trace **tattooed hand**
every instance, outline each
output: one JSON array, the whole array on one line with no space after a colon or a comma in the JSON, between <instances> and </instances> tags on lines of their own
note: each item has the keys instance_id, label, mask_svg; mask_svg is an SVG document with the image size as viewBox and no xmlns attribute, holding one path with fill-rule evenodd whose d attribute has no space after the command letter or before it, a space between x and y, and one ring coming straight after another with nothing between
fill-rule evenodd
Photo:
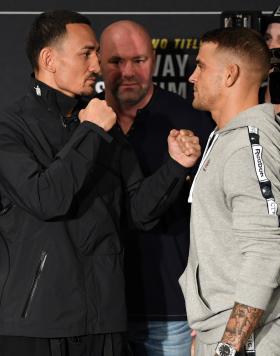
<instances>
[{"instance_id":1,"label":"tattooed hand","mask_svg":"<svg viewBox=\"0 0 280 356\"><path fill-rule=\"evenodd\" d=\"M238 351L244 346L247 340L252 333L258 325L260 319L264 312L263 310L244 305L243 304L235 303L235 304L229 319L222 339L221 341L227 343L231 345Z\"/></svg>"}]
</instances>

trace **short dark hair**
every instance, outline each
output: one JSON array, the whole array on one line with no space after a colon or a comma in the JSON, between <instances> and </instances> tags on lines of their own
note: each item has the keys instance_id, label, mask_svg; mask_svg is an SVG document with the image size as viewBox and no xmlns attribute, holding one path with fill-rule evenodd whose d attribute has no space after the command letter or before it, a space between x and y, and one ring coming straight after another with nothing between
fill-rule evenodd
<instances>
[{"instance_id":1,"label":"short dark hair","mask_svg":"<svg viewBox=\"0 0 280 356\"><path fill-rule=\"evenodd\" d=\"M246 58L247 61L253 65L255 64L259 71L261 76L261 80L263 80L267 77L270 66L270 55L268 47L263 37L258 32L251 29L243 28L222 28L209 31L204 34L201 39L202 43L205 42L212 42L217 44L218 48L228 50L240 57Z\"/></svg>"},{"instance_id":2,"label":"short dark hair","mask_svg":"<svg viewBox=\"0 0 280 356\"><path fill-rule=\"evenodd\" d=\"M39 15L35 20L32 25L26 40L26 52L29 60L33 69L36 70L38 69L38 57L42 49L47 46L50 45L62 37L66 34L66 25L76 23L86 24L92 26L88 18L76 12L65 10L54 10L56 11L45 12Z\"/></svg>"}]
</instances>

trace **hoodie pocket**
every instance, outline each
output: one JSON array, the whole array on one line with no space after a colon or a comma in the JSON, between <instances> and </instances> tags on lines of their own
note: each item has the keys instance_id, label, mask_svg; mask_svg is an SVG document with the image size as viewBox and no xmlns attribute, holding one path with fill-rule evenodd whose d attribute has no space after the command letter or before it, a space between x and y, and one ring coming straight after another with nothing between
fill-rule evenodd
<instances>
[{"instance_id":1,"label":"hoodie pocket","mask_svg":"<svg viewBox=\"0 0 280 356\"><path fill-rule=\"evenodd\" d=\"M45 265L47 259L47 255L46 251L42 251L41 253L40 260L37 266L37 267L32 283L28 296L25 302L23 310L21 316L23 319L27 318L30 312L31 306L37 291L38 287Z\"/></svg>"},{"instance_id":2,"label":"hoodie pocket","mask_svg":"<svg viewBox=\"0 0 280 356\"><path fill-rule=\"evenodd\" d=\"M195 277L196 293L199 301L204 310L208 313L214 314L212 310L211 309L209 304L205 298L202 294L200 281L199 276L199 265L197 265L195 271Z\"/></svg>"},{"instance_id":3,"label":"hoodie pocket","mask_svg":"<svg viewBox=\"0 0 280 356\"><path fill-rule=\"evenodd\" d=\"M179 282L181 286L185 299L188 318L189 323L195 328L201 329L202 325L201 323L215 315L215 314L211 309L208 303L202 295L201 290L201 284L199 278L199 267L196 261L189 260L188 265L182 276L180 278Z\"/></svg>"}]
</instances>

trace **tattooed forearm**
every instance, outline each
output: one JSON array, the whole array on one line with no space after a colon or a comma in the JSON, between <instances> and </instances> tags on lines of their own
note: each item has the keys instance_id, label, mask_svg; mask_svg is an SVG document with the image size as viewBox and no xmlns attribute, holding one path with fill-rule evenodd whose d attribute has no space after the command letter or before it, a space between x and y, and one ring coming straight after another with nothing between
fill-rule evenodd
<instances>
[{"instance_id":1,"label":"tattooed forearm","mask_svg":"<svg viewBox=\"0 0 280 356\"><path fill-rule=\"evenodd\" d=\"M235 303L235 304L226 327L226 329L223 336L222 341L231 345L238 351L244 346L248 338L257 326L264 311L260 309L255 308L241 304Z\"/></svg>"}]
</instances>

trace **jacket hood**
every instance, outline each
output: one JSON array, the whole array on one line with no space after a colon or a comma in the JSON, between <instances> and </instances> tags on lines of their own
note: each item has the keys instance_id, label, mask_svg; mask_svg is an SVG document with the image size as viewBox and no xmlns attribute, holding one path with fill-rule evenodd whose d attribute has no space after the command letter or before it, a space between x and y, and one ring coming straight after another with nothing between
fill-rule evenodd
<instances>
[{"instance_id":1,"label":"jacket hood","mask_svg":"<svg viewBox=\"0 0 280 356\"><path fill-rule=\"evenodd\" d=\"M225 127L221 129L216 131L216 133L220 134L234 130L238 128L250 126L258 127L261 130L272 126L269 122L274 122L274 126L277 131L280 131L280 118L277 122L276 116L274 112L274 108L273 104L266 103L264 104L256 105L246 110L241 112L230 121Z\"/></svg>"}]
</instances>

